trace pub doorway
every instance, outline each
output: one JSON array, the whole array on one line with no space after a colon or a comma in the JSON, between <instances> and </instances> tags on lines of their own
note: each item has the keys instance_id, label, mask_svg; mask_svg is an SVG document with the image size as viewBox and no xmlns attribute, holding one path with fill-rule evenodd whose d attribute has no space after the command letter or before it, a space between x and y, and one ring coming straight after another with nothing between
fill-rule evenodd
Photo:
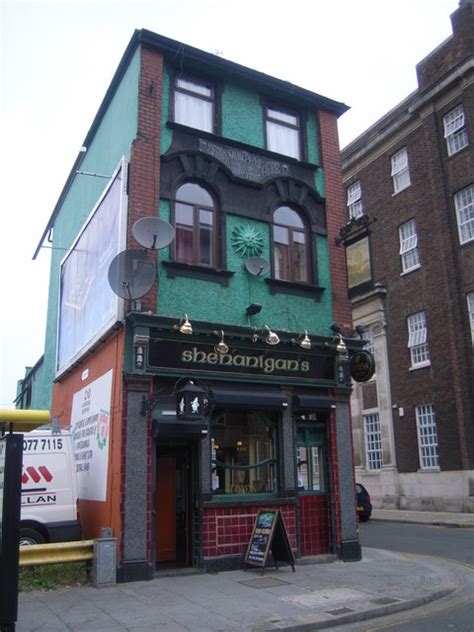
<instances>
[{"instance_id":1,"label":"pub doorway","mask_svg":"<svg viewBox=\"0 0 474 632\"><path fill-rule=\"evenodd\" d=\"M192 562L193 521L192 516L192 451L190 446L171 446L158 444L156 456L155 511L155 557L157 570L190 566Z\"/></svg>"}]
</instances>

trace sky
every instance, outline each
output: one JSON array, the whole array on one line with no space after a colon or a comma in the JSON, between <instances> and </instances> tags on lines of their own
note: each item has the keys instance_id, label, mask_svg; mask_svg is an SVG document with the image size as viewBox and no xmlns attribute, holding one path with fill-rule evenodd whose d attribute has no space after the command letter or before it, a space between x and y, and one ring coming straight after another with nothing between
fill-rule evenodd
<instances>
[{"instance_id":1,"label":"sky","mask_svg":"<svg viewBox=\"0 0 474 632\"><path fill-rule=\"evenodd\" d=\"M449 16L457 9L458 0L243 0L51 0L0 0L0 49L1 159L0 336L0 408L13 407L17 380L24 376L24 367L34 365L43 352L47 310L50 252L43 248L35 262L31 259L81 146L134 29L144 28L215 54L349 105L351 109L338 120L341 148L417 88L415 65L452 33Z\"/></svg>"}]
</instances>

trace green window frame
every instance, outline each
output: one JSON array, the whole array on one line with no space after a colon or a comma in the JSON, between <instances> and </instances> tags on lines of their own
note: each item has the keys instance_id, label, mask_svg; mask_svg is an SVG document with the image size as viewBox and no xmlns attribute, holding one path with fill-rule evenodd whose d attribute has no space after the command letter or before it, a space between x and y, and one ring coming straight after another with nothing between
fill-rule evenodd
<instances>
[{"instance_id":1,"label":"green window frame","mask_svg":"<svg viewBox=\"0 0 474 632\"><path fill-rule=\"evenodd\" d=\"M297 485L299 493L326 493L326 469L325 465L326 457L326 441L325 430L319 426L313 425L299 425L297 428L297 443L296 450L297 472Z\"/></svg>"},{"instance_id":2,"label":"green window frame","mask_svg":"<svg viewBox=\"0 0 474 632\"><path fill-rule=\"evenodd\" d=\"M211 488L215 498L235 498L239 496L251 497L276 496L278 490L277 419L270 415L262 414L249 410L235 410L229 409L216 415L211 424Z\"/></svg>"}]
</instances>

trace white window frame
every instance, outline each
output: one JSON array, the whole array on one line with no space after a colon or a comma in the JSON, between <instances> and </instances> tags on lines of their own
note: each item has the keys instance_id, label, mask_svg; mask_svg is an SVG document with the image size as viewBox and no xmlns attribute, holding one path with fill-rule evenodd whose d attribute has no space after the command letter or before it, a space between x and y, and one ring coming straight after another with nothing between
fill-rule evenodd
<instances>
[{"instance_id":1,"label":"white window frame","mask_svg":"<svg viewBox=\"0 0 474 632\"><path fill-rule=\"evenodd\" d=\"M400 249L399 253L401 257L402 267L402 275L420 268L420 261L418 245L418 240L415 220L413 219L399 226L399 233Z\"/></svg>"},{"instance_id":2,"label":"white window frame","mask_svg":"<svg viewBox=\"0 0 474 632\"><path fill-rule=\"evenodd\" d=\"M405 189L411 185L408 160L407 148L403 148L391 156L391 174L393 181L394 191L394 195Z\"/></svg>"},{"instance_id":3,"label":"white window frame","mask_svg":"<svg viewBox=\"0 0 474 632\"><path fill-rule=\"evenodd\" d=\"M271 151L300 160L302 156L301 123L300 117L298 113L281 107L266 105L265 110L266 142L266 148Z\"/></svg>"},{"instance_id":4,"label":"white window frame","mask_svg":"<svg viewBox=\"0 0 474 632\"><path fill-rule=\"evenodd\" d=\"M460 104L452 109L443 117L444 133L444 137L446 141L448 155L451 156L465 148L469 144L468 141L467 131L465 125L465 116L463 106Z\"/></svg>"},{"instance_id":5,"label":"white window frame","mask_svg":"<svg viewBox=\"0 0 474 632\"><path fill-rule=\"evenodd\" d=\"M362 201L361 198L361 192L362 194L360 179L352 184L347 188L347 204L348 214L350 219L360 217L364 214Z\"/></svg>"},{"instance_id":6,"label":"white window frame","mask_svg":"<svg viewBox=\"0 0 474 632\"><path fill-rule=\"evenodd\" d=\"M427 331L426 316L424 311L410 315L407 319L408 333L408 348L410 349L411 365L410 369L415 369L425 367L430 365L429 349L427 339Z\"/></svg>"},{"instance_id":7,"label":"white window frame","mask_svg":"<svg viewBox=\"0 0 474 632\"><path fill-rule=\"evenodd\" d=\"M383 460L382 439L379 412L364 415L364 431L366 454L366 468L370 471L379 471L383 465Z\"/></svg>"},{"instance_id":8,"label":"white window frame","mask_svg":"<svg viewBox=\"0 0 474 632\"><path fill-rule=\"evenodd\" d=\"M422 404L415 407L416 415L417 432L419 455L420 469L425 470L439 470L439 462L438 439L436 418L433 404Z\"/></svg>"},{"instance_id":9,"label":"white window frame","mask_svg":"<svg viewBox=\"0 0 474 632\"><path fill-rule=\"evenodd\" d=\"M474 183L455 193L454 199L460 243L463 244L468 242L474 240Z\"/></svg>"},{"instance_id":10,"label":"white window frame","mask_svg":"<svg viewBox=\"0 0 474 632\"><path fill-rule=\"evenodd\" d=\"M467 294L466 298L467 300L467 305L470 323L471 335L472 344L474 345L474 292L470 292L472 293Z\"/></svg>"},{"instance_id":11,"label":"white window frame","mask_svg":"<svg viewBox=\"0 0 474 632\"><path fill-rule=\"evenodd\" d=\"M177 123L212 133L214 133L215 92L211 84L193 77L183 76L175 78L174 95L174 119ZM186 111L186 102L188 107L192 104L192 109L190 113ZM198 121L201 116L202 120Z\"/></svg>"}]
</instances>

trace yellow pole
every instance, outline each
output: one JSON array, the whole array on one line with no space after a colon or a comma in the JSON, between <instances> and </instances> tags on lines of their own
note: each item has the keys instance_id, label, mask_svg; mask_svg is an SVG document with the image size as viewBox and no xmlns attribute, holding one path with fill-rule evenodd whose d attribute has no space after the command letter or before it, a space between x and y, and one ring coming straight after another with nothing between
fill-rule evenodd
<instances>
[{"instance_id":1,"label":"yellow pole","mask_svg":"<svg viewBox=\"0 0 474 632\"><path fill-rule=\"evenodd\" d=\"M27 432L50 422L50 411L46 410L18 409L0 409L0 424L4 425L4 429L13 432Z\"/></svg>"}]
</instances>

